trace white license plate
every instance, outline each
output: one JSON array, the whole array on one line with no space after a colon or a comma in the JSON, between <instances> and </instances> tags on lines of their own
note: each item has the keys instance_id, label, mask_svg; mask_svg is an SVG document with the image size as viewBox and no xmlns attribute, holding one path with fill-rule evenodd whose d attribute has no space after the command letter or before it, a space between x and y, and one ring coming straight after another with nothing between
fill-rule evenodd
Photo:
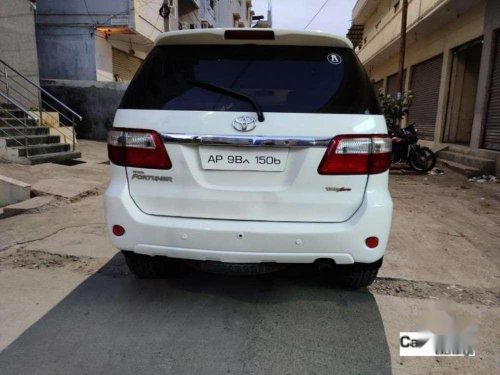
<instances>
[{"instance_id":1,"label":"white license plate","mask_svg":"<svg viewBox=\"0 0 500 375\"><path fill-rule=\"evenodd\" d=\"M250 171L267 171L271 172L284 171L286 165L288 154L288 148L276 149L264 147L233 147L199 146L199 152L203 169L208 170L227 170Z\"/></svg>"}]
</instances>

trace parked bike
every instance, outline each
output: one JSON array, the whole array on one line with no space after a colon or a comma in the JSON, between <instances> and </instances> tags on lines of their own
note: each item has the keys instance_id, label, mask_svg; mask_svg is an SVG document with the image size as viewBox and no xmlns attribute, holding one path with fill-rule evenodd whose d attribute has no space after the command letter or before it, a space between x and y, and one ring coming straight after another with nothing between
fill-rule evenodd
<instances>
[{"instance_id":1,"label":"parked bike","mask_svg":"<svg viewBox=\"0 0 500 375\"><path fill-rule=\"evenodd\" d=\"M425 173L431 170L436 165L436 155L427 147L422 147L417 144L418 140L417 130L414 122L405 128L389 133L392 141L392 153L391 164L404 162L408 163L412 169L419 173Z\"/></svg>"}]
</instances>

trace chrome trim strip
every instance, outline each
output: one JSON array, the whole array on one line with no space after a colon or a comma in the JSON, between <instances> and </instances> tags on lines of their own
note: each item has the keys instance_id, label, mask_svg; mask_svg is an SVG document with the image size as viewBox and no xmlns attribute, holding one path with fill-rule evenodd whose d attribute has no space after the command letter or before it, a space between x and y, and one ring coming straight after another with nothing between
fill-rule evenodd
<instances>
[{"instance_id":1,"label":"chrome trim strip","mask_svg":"<svg viewBox=\"0 0 500 375\"><path fill-rule=\"evenodd\" d=\"M332 138L318 137L300 137L278 136L241 135L199 135L189 134L167 133L161 133L164 143L190 144L195 145L208 145L231 146L250 146L273 147L281 148L314 147L327 147Z\"/></svg>"}]
</instances>

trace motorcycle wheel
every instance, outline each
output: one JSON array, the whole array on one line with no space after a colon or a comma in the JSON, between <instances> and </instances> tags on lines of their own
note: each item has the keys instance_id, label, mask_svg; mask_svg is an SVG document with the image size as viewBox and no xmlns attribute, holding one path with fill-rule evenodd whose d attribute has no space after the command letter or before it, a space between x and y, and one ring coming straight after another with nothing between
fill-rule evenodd
<instances>
[{"instance_id":1,"label":"motorcycle wheel","mask_svg":"<svg viewBox=\"0 0 500 375\"><path fill-rule=\"evenodd\" d=\"M436 157L434 153L427 147L420 147L410 152L409 161L410 167L414 170L419 173L425 173L431 170L435 166L436 162Z\"/></svg>"},{"instance_id":2,"label":"motorcycle wheel","mask_svg":"<svg viewBox=\"0 0 500 375\"><path fill-rule=\"evenodd\" d=\"M391 164L393 164L401 162L401 158L400 154L396 152L392 152L391 157Z\"/></svg>"}]
</instances>

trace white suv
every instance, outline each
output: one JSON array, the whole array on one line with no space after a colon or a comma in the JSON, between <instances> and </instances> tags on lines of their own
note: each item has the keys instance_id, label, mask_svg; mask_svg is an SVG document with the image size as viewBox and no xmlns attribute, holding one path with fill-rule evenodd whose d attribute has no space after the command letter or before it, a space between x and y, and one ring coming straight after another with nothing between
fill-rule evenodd
<instances>
[{"instance_id":1,"label":"white suv","mask_svg":"<svg viewBox=\"0 0 500 375\"><path fill-rule=\"evenodd\" d=\"M272 270L288 263L315 263L334 280L351 287L366 286L373 282L381 265L389 234L392 214L392 202L388 189L391 143L370 82L347 39L323 33L265 29L212 29L173 32L162 34L125 93L108 136L108 148L113 177L105 195L107 225L113 244L124 252L129 268L140 277L158 276L177 258L213 265L229 270Z\"/></svg>"}]
</instances>

